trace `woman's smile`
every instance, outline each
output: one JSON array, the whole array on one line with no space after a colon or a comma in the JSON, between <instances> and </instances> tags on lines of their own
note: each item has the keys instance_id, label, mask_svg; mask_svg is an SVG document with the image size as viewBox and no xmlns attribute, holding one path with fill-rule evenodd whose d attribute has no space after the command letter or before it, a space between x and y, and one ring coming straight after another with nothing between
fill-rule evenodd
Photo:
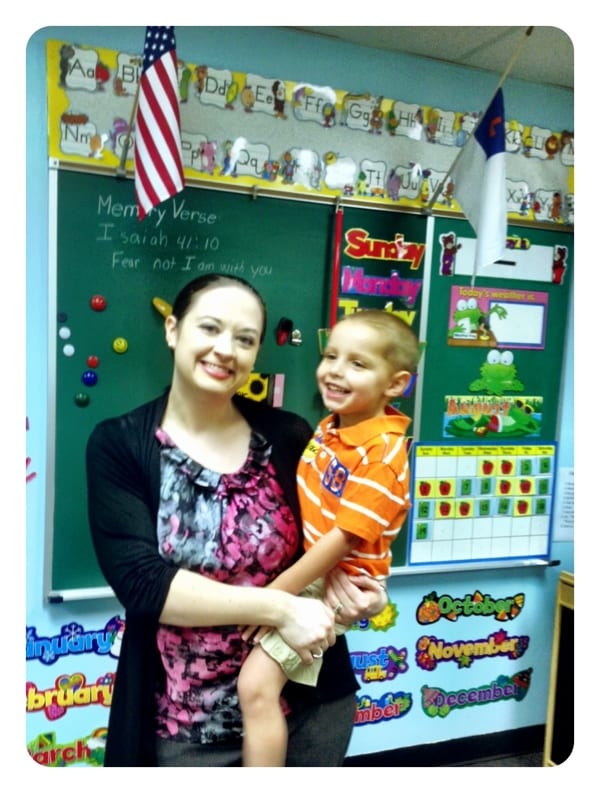
<instances>
[{"instance_id":1,"label":"woman's smile","mask_svg":"<svg viewBox=\"0 0 600 793\"><path fill-rule=\"evenodd\" d=\"M216 379L223 380L227 379L234 374L234 370L229 367L210 361L200 360L200 364L205 372L212 377Z\"/></svg>"}]
</instances>

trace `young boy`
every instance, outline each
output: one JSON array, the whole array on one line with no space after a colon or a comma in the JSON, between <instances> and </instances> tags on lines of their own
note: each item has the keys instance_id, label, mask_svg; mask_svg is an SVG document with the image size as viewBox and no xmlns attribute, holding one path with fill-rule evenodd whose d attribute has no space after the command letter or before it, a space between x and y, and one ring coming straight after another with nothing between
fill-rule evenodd
<instances>
[{"instance_id":1,"label":"young boy","mask_svg":"<svg viewBox=\"0 0 600 793\"><path fill-rule=\"evenodd\" d=\"M370 575L383 584L389 573L391 557L390 545L401 529L409 507L409 476L405 437L410 419L388 404L403 394L418 364L418 340L411 328L393 313L370 308L344 317L333 328L315 376L325 406L332 414L320 422L300 461L297 473L305 547L304 555L269 585L276 588L317 597L323 593L323 577L338 564L353 575ZM267 632L249 655L239 675L238 690L244 723L243 766L285 766L287 745L287 723L280 704L280 694L287 679L315 686L324 650L313 651L314 664L308 666L282 641L277 632ZM345 629L336 624L336 633Z\"/></svg>"}]
</instances>

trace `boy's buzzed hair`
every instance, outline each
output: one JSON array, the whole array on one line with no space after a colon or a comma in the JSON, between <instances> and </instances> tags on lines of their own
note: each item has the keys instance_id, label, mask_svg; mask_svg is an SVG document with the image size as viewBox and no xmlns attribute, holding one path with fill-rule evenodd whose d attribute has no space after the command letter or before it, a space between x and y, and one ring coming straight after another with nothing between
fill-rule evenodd
<instances>
[{"instance_id":1,"label":"boy's buzzed hair","mask_svg":"<svg viewBox=\"0 0 600 793\"><path fill-rule=\"evenodd\" d=\"M381 309L364 309L351 314L344 315L338 322L355 321L361 321L378 330L387 341L383 352L384 356L392 366L395 371L405 370L411 373L416 371L419 359L419 345L418 338L410 325L394 313Z\"/></svg>"}]
</instances>

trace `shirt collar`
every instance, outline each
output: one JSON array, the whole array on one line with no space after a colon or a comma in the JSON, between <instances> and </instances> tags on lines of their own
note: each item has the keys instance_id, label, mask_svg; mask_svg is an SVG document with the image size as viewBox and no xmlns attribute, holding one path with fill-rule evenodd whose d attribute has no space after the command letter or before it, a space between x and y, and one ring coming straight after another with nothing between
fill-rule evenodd
<instances>
[{"instance_id":1,"label":"shirt collar","mask_svg":"<svg viewBox=\"0 0 600 793\"><path fill-rule=\"evenodd\" d=\"M365 420L349 427L337 428L337 415L333 414L324 418L319 425L323 435L331 434L339 437L341 441L348 445L355 446L363 445L375 436L390 432L405 434L409 426L411 419L407 416L391 406L386 406L384 415Z\"/></svg>"}]
</instances>

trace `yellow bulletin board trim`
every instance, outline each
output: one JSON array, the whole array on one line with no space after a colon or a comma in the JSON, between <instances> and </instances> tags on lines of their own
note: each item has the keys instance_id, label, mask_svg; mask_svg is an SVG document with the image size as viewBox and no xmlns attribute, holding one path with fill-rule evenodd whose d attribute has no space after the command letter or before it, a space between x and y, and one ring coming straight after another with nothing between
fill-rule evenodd
<instances>
[{"instance_id":1,"label":"yellow bulletin board trim","mask_svg":"<svg viewBox=\"0 0 600 793\"><path fill-rule=\"evenodd\" d=\"M354 94L343 89L294 82L179 60L178 69L185 184L201 183L214 188L265 190L283 197L335 200L376 208L397 208L410 212L428 212L429 198L443 182L477 114L465 108L438 108L368 93ZM141 54L52 40L47 41L48 151L50 159L116 171L126 148L125 172L132 175L135 131L128 128L141 68ZM519 224L546 223L553 193L559 188L565 209L557 225L572 227L574 220L573 159L574 135L512 120L506 122L507 160L507 213L510 220ZM462 218L460 207L446 184L432 208L436 214ZM281 111L271 93L277 85L282 97ZM229 167L231 148L238 148L236 166ZM245 94L253 90L256 96L251 108Z\"/></svg>"}]
</instances>

